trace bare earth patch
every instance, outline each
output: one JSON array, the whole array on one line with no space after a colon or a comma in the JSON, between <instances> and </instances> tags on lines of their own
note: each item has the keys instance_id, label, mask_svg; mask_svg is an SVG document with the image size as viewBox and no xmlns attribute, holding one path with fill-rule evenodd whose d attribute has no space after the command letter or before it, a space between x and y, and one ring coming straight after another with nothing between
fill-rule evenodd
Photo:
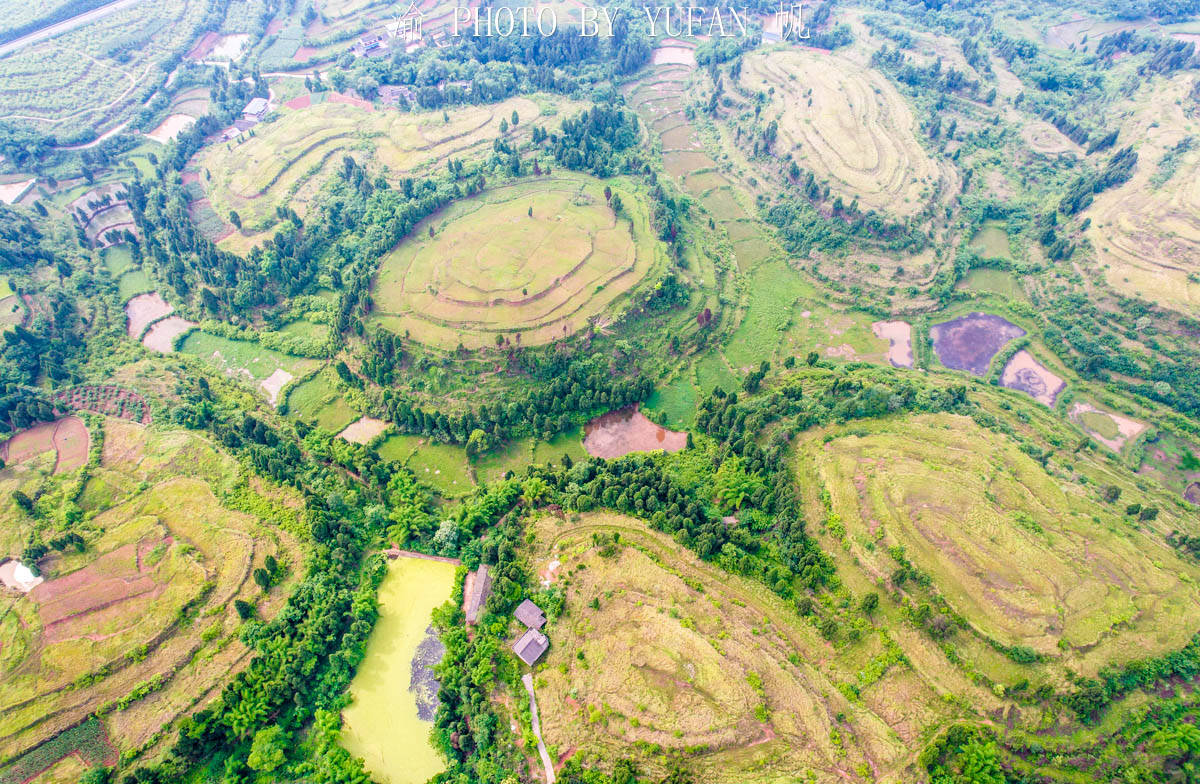
<instances>
[{"instance_id":1,"label":"bare earth patch","mask_svg":"<svg viewBox=\"0 0 1200 784\"><path fill-rule=\"evenodd\" d=\"M196 121L194 117L183 114L171 114L152 131L146 134L147 137L163 145L172 140Z\"/></svg>"},{"instance_id":2,"label":"bare earth patch","mask_svg":"<svg viewBox=\"0 0 1200 784\"><path fill-rule=\"evenodd\" d=\"M28 567L15 560L7 560L0 564L0 584L9 589L18 591L22 593L27 593L43 582L43 578L39 576L35 577Z\"/></svg>"},{"instance_id":3,"label":"bare earth patch","mask_svg":"<svg viewBox=\"0 0 1200 784\"><path fill-rule=\"evenodd\" d=\"M388 423L382 420L364 416L346 427L338 436L352 443L366 444L387 429Z\"/></svg>"},{"instance_id":4,"label":"bare earth patch","mask_svg":"<svg viewBox=\"0 0 1200 784\"><path fill-rule=\"evenodd\" d=\"M1128 441L1135 438L1147 428L1146 424L1120 415L1102 410L1088 403L1076 402L1071 407L1068 413L1070 419L1078 424L1094 438L1101 443L1113 450L1119 452ZM1105 437L1086 424L1084 415L1093 414L1110 418L1116 426L1118 435L1114 437Z\"/></svg>"},{"instance_id":5,"label":"bare earth patch","mask_svg":"<svg viewBox=\"0 0 1200 784\"><path fill-rule=\"evenodd\" d=\"M934 350L942 364L947 368L967 371L978 376L986 375L992 357L1011 340L1026 335L1025 330L999 316L975 312L950 321L935 325L931 329Z\"/></svg>"},{"instance_id":6,"label":"bare earth patch","mask_svg":"<svg viewBox=\"0 0 1200 784\"><path fill-rule=\"evenodd\" d=\"M127 319L127 334L134 338L140 338L150 323L173 312L173 307L169 304L156 292L136 295L124 306Z\"/></svg>"},{"instance_id":7,"label":"bare earth patch","mask_svg":"<svg viewBox=\"0 0 1200 784\"><path fill-rule=\"evenodd\" d=\"M1045 405L1052 407L1057 397L1065 386L1065 382L1042 365L1027 351L1021 350L1016 353L1004 368L1001 379L1002 386L1024 392Z\"/></svg>"},{"instance_id":8,"label":"bare earth patch","mask_svg":"<svg viewBox=\"0 0 1200 784\"><path fill-rule=\"evenodd\" d=\"M180 335L195 327L195 323L177 316L172 316L154 323L146 333L142 340L143 345L152 350L162 353L171 353L174 349L174 341Z\"/></svg>"},{"instance_id":9,"label":"bare earth patch","mask_svg":"<svg viewBox=\"0 0 1200 784\"><path fill-rule=\"evenodd\" d=\"M63 473L74 469L86 463L90 439L85 425L79 418L72 416L48 423L41 423L16 434L0 446L0 458L10 464L21 463L53 449L56 454L55 473Z\"/></svg>"},{"instance_id":10,"label":"bare earth patch","mask_svg":"<svg viewBox=\"0 0 1200 784\"><path fill-rule=\"evenodd\" d=\"M888 360L893 366L909 368L913 367L914 363L912 348L912 329L909 323L901 321L879 321L872 324L872 330L875 336L889 341Z\"/></svg>"},{"instance_id":11,"label":"bare earth patch","mask_svg":"<svg viewBox=\"0 0 1200 784\"><path fill-rule=\"evenodd\" d=\"M658 450L673 452L682 450L687 444L687 433L668 430L649 420L634 406L610 412L590 421L585 427L584 449L592 456L612 459L634 452Z\"/></svg>"},{"instance_id":12,"label":"bare earth patch","mask_svg":"<svg viewBox=\"0 0 1200 784\"><path fill-rule=\"evenodd\" d=\"M260 386L265 392L271 405L276 405L281 391L294 377L294 375L280 368L275 370L265 379L261 382Z\"/></svg>"}]
</instances>

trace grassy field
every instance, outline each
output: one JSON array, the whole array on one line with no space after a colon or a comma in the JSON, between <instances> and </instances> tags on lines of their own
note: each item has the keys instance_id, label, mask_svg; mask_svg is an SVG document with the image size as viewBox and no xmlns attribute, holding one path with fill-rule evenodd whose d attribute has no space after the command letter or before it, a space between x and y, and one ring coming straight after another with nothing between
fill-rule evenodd
<instances>
[{"instance_id":1,"label":"grassy field","mask_svg":"<svg viewBox=\"0 0 1200 784\"><path fill-rule=\"evenodd\" d=\"M1136 524L1122 515L1123 506L1104 505L1090 488L1112 484L1123 489L1125 498L1141 497L1141 490L1105 460L1080 453L1070 469L1090 482L1070 481L1059 466L1044 467L1019 450L1014 442L958 416L928 415L812 434L799 447L796 462L812 515L824 518L829 552L844 551L847 571L863 584L887 583L900 565L898 553L931 579L931 584L980 637L1008 646L1024 646L1090 675L1105 663L1158 654L1181 647L1200 623L1200 604L1192 587L1200 569L1179 559L1163 541L1163 533L1181 522L1165 506L1157 524ZM818 505L821 497L828 499L823 512Z\"/></svg>"},{"instance_id":2,"label":"grassy field","mask_svg":"<svg viewBox=\"0 0 1200 784\"><path fill-rule=\"evenodd\" d=\"M1123 294L1138 296L1195 316L1200 314L1200 146L1173 157L1174 162L1164 164L1175 145L1188 136L1194 139L1200 127L1200 121L1184 112L1185 94L1192 84L1191 78L1181 75L1169 81L1159 77L1136 93L1120 133L1122 139L1137 140L1138 163L1130 181L1096 195L1093 205L1082 214L1093 221L1087 233L1109 284Z\"/></svg>"},{"instance_id":3,"label":"grassy field","mask_svg":"<svg viewBox=\"0 0 1200 784\"><path fill-rule=\"evenodd\" d=\"M335 374L327 368L319 373L313 378L293 388L287 401L290 412L333 433L339 432L361 415L348 405L338 387Z\"/></svg>"},{"instance_id":4,"label":"grassy field","mask_svg":"<svg viewBox=\"0 0 1200 784\"><path fill-rule=\"evenodd\" d=\"M366 109L320 93L299 102L314 101L304 108L281 107L278 119L255 127L254 134L236 142L214 144L202 151L192 164L202 172L201 181L216 213L224 218L231 210L239 212L247 236L268 230L277 222L276 207L285 203L303 217L320 189L341 164L343 155L352 155L373 170L397 176L429 167L452 155L459 157L481 154L498 134L499 120L517 112L522 122L513 133L520 140L533 124L569 107L568 103L538 96L513 98L496 104L452 108L445 112L405 112ZM236 245L246 237L235 234L224 242Z\"/></svg>"},{"instance_id":5,"label":"grassy field","mask_svg":"<svg viewBox=\"0 0 1200 784\"><path fill-rule=\"evenodd\" d=\"M636 194L618 181L610 186L623 203L622 215L615 215L603 196L604 182L581 176L558 175L494 189L457 203L416 227L411 235L384 258L373 286L377 321L387 329L426 344L449 350L461 343L468 348L493 346L500 335L518 345L541 345L581 331L596 317L616 318L622 298L661 262L661 253L650 228L648 210Z\"/></svg>"},{"instance_id":6,"label":"grassy field","mask_svg":"<svg viewBox=\"0 0 1200 784\"><path fill-rule=\"evenodd\" d=\"M246 650L236 638L239 621L231 606L235 597L257 602L264 617L279 605L279 598L263 599L249 575L270 553L286 564L300 559L300 545L280 529L223 504L219 497L239 485L237 462L202 439L184 431L158 432L119 419L106 421L102 460L93 467L77 502L88 519L85 551L54 554L41 563L46 582L8 606L19 623L0 622L0 707L0 754L6 757L30 748L104 706L106 732L118 751L141 747L163 726L194 705L197 698L243 664ZM0 471L6 500L14 489L55 494L56 480L24 464ZM145 700L124 705L120 700L159 673L163 684ZM262 496L258 508L272 511L279 522L296 514ZM10 521L25 518L6 501L4 515Z\"/></svg>"},{"instance_id":7,"label":"grassy field","mask_svg":"<svg viewBox=\"0 0 1200 784\"><path fill-rule=\"evenodd\" d=\"M118 279L118 295L122 301L127 301L138 294L153 291L155 287L144 270L139 268L126 270ZM106 265L109 257L106 255Z\"/></svg>"},{"instance_id":8,"label":"grassy field","mask_svg":"<svg viewBox=\"0 0 1200 784\"><path fill-rule=\"evenodd\" d=\"M558 560L558 582L566 590L566 612L546 628L552 647L535 674L543 735L552 755L573 752L605 765L632 753L652 771L663 757L652 750L678 754L695 774L724 782L841 781L903 781L914 753L910 741L960 713L902 661L891 655L896 645L885 635L868 631L854 647L836 651L786 604L759 586L724 572L634 520L607 513L575 516L569 522L545 516L535 524L530 567L537 572ZM620 540L607 556L600 546L616 532ZM848 700L847 684L856 684L860 696Z\"/></svg>"},{"instance_id":9,"label":"grassy field","mask_svg":"<svg viewBox=\"0 0 1200 784\"><path fill-rule=\"evenodd\" d=\"M763 117L779 121L779 140L774 148L779 156L794 152L800 164L820 179L828 178L833 191L849 199L857 197L862 207L907 216L923 208L943 175L914 135L916 125L911 109L892 85L878 74L839 56L792 50L753 53L745 59L738 87L745 94L767 93L769 102Z\"/></svg>"}]
</instances>

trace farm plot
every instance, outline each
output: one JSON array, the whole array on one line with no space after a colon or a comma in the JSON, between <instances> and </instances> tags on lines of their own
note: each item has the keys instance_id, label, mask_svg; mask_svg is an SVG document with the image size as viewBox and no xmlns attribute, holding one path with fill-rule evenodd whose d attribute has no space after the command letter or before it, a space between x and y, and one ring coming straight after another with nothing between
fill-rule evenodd
<instances>
[{"instance_id":1,"label":"farm plot","mask_svg":"<svg viewBox=\"0 0 1200 784\"><path fill-rule=\"evenodd\" d=\"M934 350L940 362L947 368L966 371L978 376L986 375L991 360L1005 344L1014 339L1025 335L1025 330L996 315L980 313L972 313L949 321L934 325L931 329Z\"/></svg>"},{"instance_id":2,"label":"farm plot","mask_svg":"<svg viewBox=\"0 0 1200 784\"><path fill-rule=\"evenodd\" d=\"M944 173L916 139L914 116L899 92L881 75L838 56L805 51L787 50L748 55L741 72L740 89L751 96L761 91L770 95L764 117L778 121L779 140L775 148L779 155L795 152L800 163L820 180L828 178L832 190L848 199L857 198L863 208L907 216L922 210L949 172Z\"/></svg>"},{"instance_id":3,"label":"farm plot","mask_svg":"<svg viewBox=\"0 0 1200 784\"><path fill-rule=\"evenodd\" d=\"M464 107L441 112L404 113L388 110L377 111L350 103L331 100L319 93L302 108L281 110L279 119L256 126L254 135L239 142L213 144L200 153L192 164L212 177L201 178L208 198L218 216L237 211L247 231L261 232L277 222L276 208L285 203L303 217L323 184L332 176L346 154L359 159L374 169L396 175L422 168L451 155L473 155L483 150L497 134L499 121L517 112L521 121L514 132L520 137L556 103L545 99L513 98L497 104Z\"/></svg>"},{"instance_id":4,"label":"farm plot","mask_svg":"<svg viewBox=\"0 0 1200 784\"><path fill-rule=\"evenodd\" d=\"M855 770L871 770L879 781L915 780L900 774L908 763L907 740L954 716L955 710L899 661L879 665L859 699L848 701L838 687L858 678L856 671L882 649L882 643L870 636L853 657L842 658L786 603L761 588L699 559L641 522L614 514L588 514L573 522L545 516L535 523L530 568L565 589L567 613L547 625L552 647L536 673L542 733L548 746L607 761L633 754L658 777L663 751L685 753L691 769L705 772L702 780L728 782L796 781L830 782L856 780Z\"/></svg>"},{"instance_id":5,"label":"farm plot","mask_svg":"<svg viewBox=\"0 0 1200 784\"><path fill-rule=\"evenodd\" d=\"M59 391L54 396L56 406L69 411L82 409L144 424L151 424L151 414L149 405L142 395L130 389L113 385L83 385Z\"/></svg>"},{"instance_id":6,"label":"farm plot","mask_svg":"<svg viewBox=\"0 0 1200 784\"><path fill-rule=\"evenodd\" d=\"M294 387L288 395L287 404L289 411L333 433L340 432L359 417L358 413L348 405L339 389L337 378L327 367L312 378Z\"/></svg>"},{"instance_id":7,"label":"farm plot","mask_svg":"<svg viewBox=\"0 0 1200 784\"><path fill-rule=\"evenodd\" d=\"M269 617L279 605L279 596L265 597L249 575L271 555L284 564L298 563L302 549L283 528L265 526L257 517L224 506L218 497L229 490L239 474L236 460L186 431L154 432L133 423L112 419L106 421L104 455L78 500L87 519L86 548L51 555L38 563L46 580L12 606L20 620L15 647L5 646L0 661L0 754L7 759L47 741L54 743L61 732L107 705L116 709L104 720L118 752L138 746L192 705L195 697L227 679L247 651L236 636L239 621L231 606L235 597L258 603L260 616ZM127 725L124 714L141 710L138 701L124 707L118 701L154 677L163 679L156 698L177 697L174 710L159 710ZM281 523L296 515L275 499L256 495L252 505ZM6 479L13 467L0 471Z\"/></svg>"},{"instance_id":8,"label":"farm plot","mask_svg":"<svg viewBox=\"0 0 1200 784\"><path fill-rule=\"evenodd\" d=\"M1087 232L1109 284L1122 293L1136 295L1195 316L1200 313L1200 144L1195 144L1200 122L1184 113L1185 94L1193 82L1190 77L1182 76L1170 81L1158 79L1138 94L1132 112L1121 129L1121 138L1139 140L1137 165L1130 181L1099 194L1084 215L1093 221ZM1176 147L1186 139L1192 140L1190 149Z\"/></svg>"},{"instance_id":9,"label":"farm plot","mask_svg":"<svg viewBox=\"0 0 1200 784\"><path fill-rule=\"evenodd\" d=\"M17 433L0 445L0 457L5 463L18 464L30 461L45 453L52 451L55 456L53 472L57 474L69 472L87 463L90 438L86 427L80 418L70 416L51 422L41 423Z\"/></svg>"},{"instance_id":10,"label":"farm plot","mask_svg":"<svg viewBox=\"0 0 1200 784\"><path fill-rule=\"evenodd\" d=\"M179 349L183 353L195 355L211 363L228 376L244 380L274 403L280 390L290 379L310 371L320 363L316 360L293 357L284 353L265 348L254 342L246 341L237 341L196 330L186 337Z\"/></svg>"},{"instance_id":11,"label":"farm plot","mask_svg":"<svg viewBox=\"0 0 1200 784\"><path fill-rule=\"evenodd\" d=\"M555 176L498 188L459 202L417 226L412 234L383 259L372 289L376 304L376 320L385 328L438 348L482 348L504 340L531 347L567 337L587 327L594 317L616 318L619 303L659 262L660 252L650 228L648 210L635 192L614 181L613 194L623 202L623 213L617 216L604 197L604 183L584 176Z\"/></svg>"},{"instance_id":12,"label":"farm plot","mask_svg":"<svg viewBox=\"0 0 1200 784\"><path fill-rule=\"evenodd\" d=\"M1148 428L1146 424L1124 416L1103 410L1088 402L1078 401L1072 404L1068 413L1069 418L1085 430L1095 439L1114 451L1119 452L1130 440L1135 438Z\"/></svg>"},{"instance_id":13,"label":"farm plot","mask_svg":"<svg viewBox=\"0 0 1200 784\"><path fill-rule=\"evenodd\" d=\"M1004 645L1024 645L1048 657L1074 658L1088 672L1109 661L1149 656L1179 647L1200 623L1200 601L1190 587L1199 567L1180 560L1162 543L1162 531L1123 529L1096 522L1111 513L1090 496L1066 489L1011 440L980 427L964 416L926 415L849 430L839 430L806 440L800 447L796 463L804 486L829 488L828 516L841 524L850 557L868 580L888 580L897 568L897 552L930 578L952 608L977 630ZM1178 634L1163 632L1166 617Z\"/></svg>"}]
</instances>

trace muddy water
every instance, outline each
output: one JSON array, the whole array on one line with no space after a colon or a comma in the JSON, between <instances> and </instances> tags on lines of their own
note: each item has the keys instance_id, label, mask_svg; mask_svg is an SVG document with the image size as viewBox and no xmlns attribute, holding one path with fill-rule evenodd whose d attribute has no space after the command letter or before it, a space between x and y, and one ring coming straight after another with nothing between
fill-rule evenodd
<instances>
[{"instance_id":1,"label":"muddy water","mask_svg":"<svg viewBox=\"0 0 1200 784\"><path fill-rule=\"evenodd\" d=\"M380 617L368 642L366 656L351 685L352 704L344 712L343 747L364 759L368 772L378 784L421 784L445 769L445 760L429 741L436 689L428 669L441 656L441 645L430 633L431 612L451 596L456 566L452 563L403 557L389 563L389 572L380 588Z\"/></svg>"},{"instance_id":2,"label":"muddy water","mask_svg":"<svg viewBox=\"0 0 1200 784\"><path fill-rule=\"evenodd\" d=\"M585 427L584 449L593 457L614 458L633 452L660 450L675 452L686 447L687 433L668 430L654 423L643 415L634 406L613 411L591 420Z\"/></svg>"}]
</instances>

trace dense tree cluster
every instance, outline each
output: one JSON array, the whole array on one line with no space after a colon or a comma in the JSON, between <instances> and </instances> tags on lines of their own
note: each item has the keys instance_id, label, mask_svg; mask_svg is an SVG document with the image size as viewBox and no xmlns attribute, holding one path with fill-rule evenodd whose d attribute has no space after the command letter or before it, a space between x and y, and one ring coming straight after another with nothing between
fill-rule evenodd
<instances>
[{"instance_id":1,"label":"dense tree cluster","mask_svg":"<svg viewBox=\"0 0 1200 784\"><path fill-rule=\"evenodd\" d=\"M622 407L645 400L653 390L653 383L643 376L623 377L613 375L608 364L597 358L570 363L539 383L509 396L509 400L458 413L425 410L399 391L383 390L383 414L403 432L423 435L444 442L465 444L476 429L485 432L493 444L515 437L530 435L543 437L567 430L571 425L594 413Z\"/></svg>"}]
</instances>

